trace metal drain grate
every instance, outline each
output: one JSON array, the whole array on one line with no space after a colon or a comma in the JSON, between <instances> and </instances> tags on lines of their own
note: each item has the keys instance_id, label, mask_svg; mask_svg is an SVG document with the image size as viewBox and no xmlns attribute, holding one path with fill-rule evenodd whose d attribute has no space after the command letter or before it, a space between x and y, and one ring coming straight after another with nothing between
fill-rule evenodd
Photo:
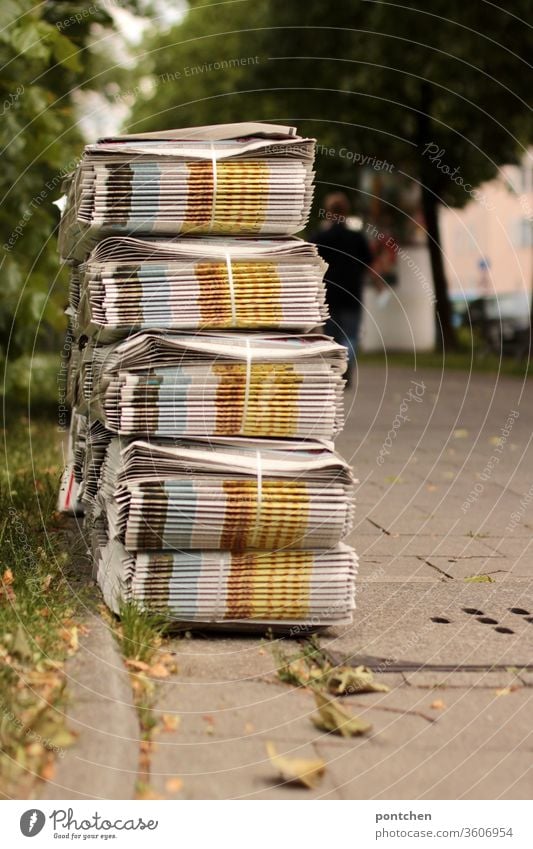
<instances>
[{"instance_id":1,"label":"metal drain grate","mask_svg":"<svg viewBox=\"0 0 533 849\"><path fill-rule=\"evenodd\" d=\"M499 620L485 614L483 610L471 607L462 607L461 612L474 617L478 623L494 626L493 630L497 633L511 635L516 632L510 627L500 625ZM515 607L511 607L506 610L512 614L529 623L533 623L533 616L530 611L524 608ZM450 624L454 621L444 616L435 615L429 618L431 621L438 624Z\"/></svg>"}]
</instances>

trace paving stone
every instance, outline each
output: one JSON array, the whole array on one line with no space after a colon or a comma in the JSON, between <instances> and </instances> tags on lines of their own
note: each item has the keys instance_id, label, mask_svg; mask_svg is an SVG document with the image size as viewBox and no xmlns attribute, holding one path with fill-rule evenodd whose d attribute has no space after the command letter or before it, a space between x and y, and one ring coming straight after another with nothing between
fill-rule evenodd
<instances>
[{"instance_id":1,"label":"paving stone","mask_svg":"<svg viewBox=\"0 0 533 849\"><path fill-rule=\"evenodd\" d=\"M466 672L457 670L441 672L437 671L429 671L407 672L403 675L405 683L416 688L431 689L438 689L454 687L465 688L482 688L495 690L510 687L518 687L525 685L523 680L524 672L513 671L513 666L508 669L486 671Z\"/></svg>"},{"instance_id":2,"label":"paving stone","mask_svg":"<svg viewBox=\"0 0 533 849\"><path fill-rule=\"evenodd\" d=\"M203 737L206 741L223 738L236 740L251 739L266 735L269 740L272 735L282 739L311 743L316 738L316 731L309 717L315 712L315 701L312 693L291 686L272 683L250 682L238 683L219 680L210 683L185 681L178 676L164 682L160 689L154 712L157 717L163 714L176 714L180 719L179 731L176 736L178 742L191 736ZM168 736L163 733L160 737L160 744L165 745Z\"/></svg>"},{"instance_id":3,"label":"paving stone","mask_svg":"<svg viewBox=\"0 0 533 849\"><path fill-rule=\"evenodd\" d=\"M530 753L481 750L470 753L446 744L438 750L426 750L411 746L409 740L404 740L395 748L373 745L369 740L355 750L347 745L340 747L327 742L316 745L320 755L328 761L328 769L340 795L345 799L530 799L533 787L533 766Z\"/></svg>"},{"instance_id":4,"label":"paving stone","mask_svg":"<svg viewBox=\"0 0 533 849\"><path fill-rule=\"evenodd\" d=\"M369 557L373 555L395 555L406 556L410 555L421 556L430 560L432 556L467 558L472 557L497 557L498 553L483 541L467 536L436 535L422 534L416 535L404 534L384 535L376 539L371 537L367 548L359 544L360 554Z\"/></svg>"},{"instance_id":5,"label":"paving stone","mask_svg":"<svg viewBox=\"0 0 533 849\"><path fill-rule=\"evenodd\" d=\"M444 580L445 576L438 569L434 568L416 557L378 557L361 552L358 575L358 581L363 582L371 581L384 582L400 582L413 581L417 582L426 581L431 582Z\"/></svg>"},{"instance_id":6,"label":"paving stone","mask_svg":"<svg viewBox=\"0 0 533 849\"><path fill-rule=\"evenodd\" d=\"M430 555L427 560L437 568L444 571L457 580L461 580L478 575L488 575L495 581L504 581L528 582L533 584L533 569L528 571L526 566L517 566L515 562L510 559L496 556L465 558L461 557L453 558Z\"/></svg>"},{"instance_id":7,"label":"paving stone","mask_svg":"<svg viewBox=\"0 0 533 849\"><path fill-rule=\"evenodd\" d=\"M265 747L266 739L256 740L200 740L190 737L186 743L174 739L164 747L158 746L153 754L150 785L158 794L168 798L197 799L279 799L308 800L318 798L338 798L332 775L326 774L316 791L296 786L280 779L278 771L270 762ZM275 737L268 738L275 745L277 753L292 758L319 758L314 747L307 744L288 743ZM167 781L178 776L184 784L178 792L169 791Z\"/></svg>"},{"instance_id":8,"label":"paving stone","mask_svg":"<svg viewBox=\"0 0 533 849\"><path fill-rule=\"evenodd\" d=\"M357 598L357 607L353 625L336 630L336 636L326 636L324 642L338 649L357 654L422 662L462 664L498 664L517 666L529 663L533 654L533 627L508 611L518 603L525 608L533 602L533 591L523 592L523 584L501 583L469 583L457 581L435 582L369 582L360 583ZM480 610L481 614L495 620L494 624L478 622L476 616L465 613L464 608ZM508 627L514 632L510 634L495 631L496 627ZM434 622L434 618L451 620L447 623Z\"/></svg>"}]
</instances>

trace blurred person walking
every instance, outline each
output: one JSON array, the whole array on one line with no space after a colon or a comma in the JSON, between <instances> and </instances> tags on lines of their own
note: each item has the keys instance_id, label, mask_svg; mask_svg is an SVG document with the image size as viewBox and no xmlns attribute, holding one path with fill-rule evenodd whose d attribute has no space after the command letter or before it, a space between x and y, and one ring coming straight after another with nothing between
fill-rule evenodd
<instances>
[{"instance_id":1,"label":"blurred person walking","mask_svg":"<svg viewBox=\"0 0 533 849\"><path fill-rule=\"evenodd\" d=\"M323 221L318 230L311 235L310 241L316 244L320 255L329 266L325 276L327 301L329 307L330 317L325 325L325 332L347 348L348 352L347 386L350 386L356 357L362 313L363 290L366 278L374 259L367 239L362 230L352 230L346 224L351 211L349 198L343 192L335 192L327 195L324 200L324 206L321 210ZM378 283L373 276L373 282Z\"/></svg>"}]
</instances>

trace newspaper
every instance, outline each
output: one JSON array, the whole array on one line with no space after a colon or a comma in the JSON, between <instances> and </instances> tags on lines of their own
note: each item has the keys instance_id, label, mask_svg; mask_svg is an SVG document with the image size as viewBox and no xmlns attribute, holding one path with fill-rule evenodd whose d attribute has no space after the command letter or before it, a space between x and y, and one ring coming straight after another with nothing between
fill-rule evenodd
<instances>
[{"instance_id":1,"label":"newspaper","mask_svg":"<svg viewBox=\"0 0 533 849\"><path fill-rule=\"evenodd\" d=\"M332 548L350 532L353 522L354 505L352 473L347 463L326 444L317 441L221 440L184 440L174 444L134 440L124 447L116 437L109 443L101 470L95 515L104 514L109 539L120 539L128 550L169 549L271 550Z\"/></svg>"},{"instance_id":2,"label":"newspaper","mask_svg":"<svg viewBox=\"0 0 533 849\"><path fill-rule=\"evenodd\" d=\"M112 432L123 434L145 433L160 436L243 436L332 438L343 426L343 393L346 350L328 337L257 334L176 334L151 332L137 334L122 342L106 345L89 344L82 355L76 387L78 409L101 421Z\"/></svg>"},{"instance_id":3,"label":"newspaper","mask_svg":"<svg viewBox=\"0 0 533 849\"><path fill-rule=\"evenodd\" d=\"M294 129L268 125L242 124L183 131L109 138L86 147L79 167L69 182L66 207L60 224L59 247L63 260L82 262L94 245L106 235L175 234L212 235L291 235L301 230L307 222L313 195L313 168L315 141L295 136Z\"/></svg>"},{"instance_id":4,"label":"newspaper","mask_svg":"<svg viewBox=\"0 0 533 849\"><path fill-rule=\"evenodd\" d=\"M115 341L137 330L157 328L170 330L277 329L307 332L323 323L328 316L323 279L326 267L315 246L295 238L280 239L218 238L192 239L183 237L173 240L112 237L104 240L92 251L87 261L72 270L70 302L71 313L75 318L77 335L93 335L101 342Z\"/></svg>"},{"instance_id":5,"label":"newspaper","mask_svg":"<svg viewBox=\"0 0 533 849\"><path fill-rule=\"evenodd\" d=\"M121 601L134 601L168 616L170 621L188 626L244 624L254 629L280 626L291 633L310 628L349 623L355 606L355 580L357 569L357 557L352 549L342 543L330 550L300 551L274 551L241 553L222 551L158 551L130 552L116 539L98 547L97 579L109 608L119 613Z\"/></svg>"}]
</instances>

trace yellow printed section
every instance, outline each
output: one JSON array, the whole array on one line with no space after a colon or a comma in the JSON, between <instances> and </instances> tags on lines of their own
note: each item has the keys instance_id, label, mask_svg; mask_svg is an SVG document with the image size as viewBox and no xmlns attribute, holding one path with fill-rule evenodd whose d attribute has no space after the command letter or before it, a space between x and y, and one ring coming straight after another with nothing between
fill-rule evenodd
<instances>
[{"instance_id":1,"label":"yellow printed section","mask_svg":"<svg viewBox=\"0 0 533 849\"><path fill-rule=\"evenodd\" d=\"M223 486L226 497L226 513L221 538L221 546L222 550L241 551L248 549L277 550L300 545L307 529L309 500L306 484L295 481L263 481L261 489L261 500L259 505L257 481L232 481L223 481Z\"/></svg>"},{"instance_id":2,"label":"yellow printed section","mask_svg":"<svg viewBox=\"0 0 533 849\"><path fill-rule=\"evenodd\" d=\"M237 235L244 233L251 234L260 232L266 216L269 185L269 169L267 163L256 161L239 162L235 161L217 161L216 166L216 193L212 160L188 162L188 204L182 232L189 232Z\"/></svg>"},{"instance_id":3,"label":"yellow printed section","mask_svg":"<svg viewBox=\"0 0 533 849\"><path fill-rule=\"evenodd\" d=\"M282 318L281 299L281 284L276 264L271 262L237 262L232 263L233 292L235 313L235 322L233 317L230 281L226 263L201 262L196 265L196 275L200 288L200 304L202 328L244 327L249 329L274 327L278 326Z\"/></svg>"},{"instance_id":4,"label":"yellow printed section","mask_svg":"<svg viewBox=\"0 0 533 849\"><path fill-rule=\"evenodd\" d=\"M267 164L262 162L219 162L217 164L217 188L215 200L215 212L212 232L225 234L259 233L266 216L266 208L269 185L269 169Z\"/></svg>"},{"instance_id":5,"label":"yellow printed section","mask_svg":"<svg viewBox=\"0 0 533 849\"><path fill-rule=\"evenodd\" d=\"M304 619L308 616L310 598L309 593L312 569L312 557L306 552L278 552L270 554L240 554L232 556L230 573L228 577L226 618L260 619L265 618L276 620L295 619Z\"/></svg>"},{"instance_id":6,"label":"yellow printed section","mask_svg":"<svg viewBox=\"0 0 533 849\"><path fill-rule=\"evenodd\" d=\"M292 364L283 363L275 364L263 363L253 364L250 371L250 383L247 402L245 411L246 383L246 365L238 363L213 365L213 371L219 378L216 397L216 435L280 436L294 436L298 429L298 405L299 389L302 379Z\"/></svg>"}]
</instances>

